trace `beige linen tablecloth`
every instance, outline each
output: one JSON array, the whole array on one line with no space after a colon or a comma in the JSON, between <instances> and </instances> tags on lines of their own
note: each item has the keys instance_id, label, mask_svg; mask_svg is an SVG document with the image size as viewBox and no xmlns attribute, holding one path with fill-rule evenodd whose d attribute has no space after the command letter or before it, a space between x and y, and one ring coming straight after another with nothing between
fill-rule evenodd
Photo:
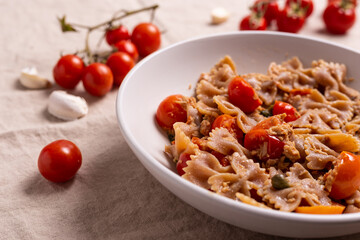
<instances>
[{"instance_id":1,"label":"beige linen tablecloth","mask_svg":"<svg viewBox=\"0 0 360 240\"><path fill-rule=\"evenodd\" d=\"M42 0L0 0L0 44L2 48L0 58L0 239L280 239L282 238L248 231L219 221L193 208L180 200L158 183L140 163L129 148L119 130L115 110L116 88L103 98L93 97L86 93L80 85L71 93L85 97L89 104L89 114L80 120L66 122L56 119L47 112L47 102L50 92L61 88L56 86L47 90L27 90L21 86L18 80L21 68L34 65L42 75L52 79L51 71L61 52L70 53L83 48L84 33L61 34L56 18L66 14L69 21L83 24L92 25L109 19L116 10L123 9L132 10L157 3L161 6L156 13L155 23L164 31L162 47L190 38L203 35L237 30L239 21L247 12L250 0L199 0L195 1L189 0L130 1L120 0L77 0L52 1ZM67 139L76 143L83 153L83 164L75 178L64 184L54 184L44 179L39 173L37 166L37 158L42 148L47 144L58 139ZM329 35L325 32L321 18L321 13L326 0L315 0L315 11L304 28L299 34L310 35L329 40L360 50L360 21L344 36ZM226 23L216 26L210 25L210 11L217 6L224 7L230 11L231 17ZM131 29L139 22L149 20L149 13L143 13L124 19L124 23ZM359 234L338 239L360 239Z\"/></svg>"}]
</instances>

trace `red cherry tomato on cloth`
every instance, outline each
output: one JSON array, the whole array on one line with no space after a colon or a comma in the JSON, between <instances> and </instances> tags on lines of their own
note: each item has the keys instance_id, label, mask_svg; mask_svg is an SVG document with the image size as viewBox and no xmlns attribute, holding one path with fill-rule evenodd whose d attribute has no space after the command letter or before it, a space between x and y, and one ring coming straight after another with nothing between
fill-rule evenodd
<instances>
[{"instance_id":1,"label":"red cherry tomato on cloth","mask_svg":"<svg viewBox=\"0 0 360 240\"><path fill-rule=\"evenodd\" d=\"M127 53L123 52L116 52L112 54L111 54L107 60L106 65L111 69L113 76L113 84L119 86L129 71L133 68L135 64L133 60Z\"/></svg>"},{"instance_id":2,"label":"red cherry tomato on cloth","mask_svg":"<svg viewBox=\"0 0 360 240\"><path fill-rule=\"evenodd\" d=\"M304 9L306 13L305 16L308 17L312 14L314 7L313 1L311 0L300 0L300 3L299 0L287 0L285 4L287 6L291 7L291 5L296 5L294 6L298 8L302 8Z\"/></svg>"},{"instance_id":3,"label":"red cherry tomato on cloth","mask_svg":"<svg viewBox=\"0 0 360 240\"><path fill-rule=\"evenodd\" d=\"M157 26L151 23L139 23L134 29L131 36L131 40L136 46L140 55L144 57L152 53L160 48L161 42L161 34Z\"/></svg>"},{"instance_id":4,"label":"red cherry tomato on cloth","mask_svg":"<svg viewBox=\"0 0 360 240\"><path fill-rule=\"evenodd\" d=\"M75 55L65 55L59 59L56 65L54 66L53 71L53 76L56 83L60 86L67 89L71 89L75 88L78 83L80 82L84 67L84 63L83 63L82 59Z\"/></svg>"},{"instance_id":5,"label":"red cherry tomato on cloth","mask_svg":"<svg viewBox=\"0 0 360 240\"><path fill-rule=\"evenodd\" d=\"M85 90L89 93L94 96L99 96L99 97L104 95L111 90L111 89L113 85L113 75L110 68L107 65L99 63L92 63L84 69L84 74L83 72L82 80Z\"/></svg>"},{"instance_id":6,"label":"red cherry tomato on cloth","mask_svg":"<svg viewBox=\"0 0 360 240\"><path fill-rule=\"evenodd\" d=\"M280 101L275 101L275 103L273 109L273 115L277 115L279 114L286 113L286 117L284 119L285 122L289 122L294 121L300 117L300 115L297 111L291 104Z\"/></svg>"},{"instance_id":7,"label":"red cherry tomato on cloth","mask_svg":"<svg viewBox=\"0 0 360 240\"><path fill-rule=\"evenodd\" d=\"M139 54L137 49L135 45L129 40L123 40L114 44L114 47L120 52L124 52L131 56L135 63L138 59L139 58Z\"/></svg>"},{"instance_id":8,"label":"red cherry tomato on cloth","mask_svg":"<svg viewBox=\"0 0 360 240\"><path fill-rule=\"evenodd\" d=\"M233 78L229 84L228 89L229 101L238 107L243 111L246 113L252 113L258 107L262 104L262 102L259 98L255 91L248 82L245 81L242 77L238 76Z\"/></svg>"},{"instance_id":9,"label":"red cherry tomato on cloth","mask_svg":"<svg viewBox=\"0 0 360 240\"><path fill-rule=\"evenodd\" d=\"M256 0L252 8L252 10L256 12L257 13L259 13L264 16L264 17L266 21L267 25L270 25L273 20L275 20L279 12L279 8L278 4L276 0Z\"/></svg>"},{"instance_id":10,"label":"red cherry tomato on cloth","mask_svg":"<svg viewBox=\"0 0 360 240\"><path fill-rule=\"evenodd\" d=\"M222 128L225 128L237 139L239 143L242 143L243 139L243 134L242 130L238 127L236 120L236 117L233 117L227 114L222 114L216 118L212 124L212 129L224 127Z\"/></svg>"},{"instance_id":11,"label":"red cherry tomato on cloth","mask_svg":"<svg viewBox=\"0 0 360 240\"><path fill-rule=\"evenodd\" d=\"M177 94L179 95L173 95L169 96L162 101L159 105L156 114L156 120L160 127L161 127L167 130L171 130L175 122L186 122L187 120L187 113L186 100L184 96Z\"/></svg>"},{"instance_id":12,"label":"red cherry tomato on cloth","mask_svg":"<svg viewBox=\"0 0 360 240\"><path fill-rule=\"evenodd\" d=\"M341 0L343 1L335 1L331 3L330 2L324 11L323 15L323 19L327 30L331 33L336 34L345 34L354 24L356 19L355 6L353 3L351 3Z\"/></svg>"},{"instance_id":13,"label":"red cherry tomato on cloth","mask_svg":"<svg viewBox=\"0 0 360 240\"><path fill-rule=\"evenodd\" d=\"M266 21L264 17L256 17L256 16L252 14L243 18L240 23L239 29L242 30L266 30L267 25Z\"/></svg>"},{"instance_id":14,"label":"red cherry tomato on cloth","mask_svg":"<svg viewBox=\"0 0 360 240\"><path fill-rule=\"evenodd\" d=\"M111 46L122 40L126 40L130 39L130 35L127 28L124 26L122 25L114 29L110 29L106 31L105 36L107 43Z\"/></svg>"},{"instance_id":15,"label":"red cherry tomato on cloth","mask_svg":"<svg viewBox=\"0 0 360 240\"><path fill-rule=\"evenodd\" d=\"M294 33L296 33L301 30L305 22L305 11L302 9L297 10L287 7L286 7L281 11L280 11L277 17L277 26L279 31Z\"/></svg>"},{"instance_id":16,"label":"red cherry tomato on cloth","mask_svg":"<svg viewBox=\"0 0 360 240\"><path fill-rule=\"evenodd\" d=\"M182 153L181 155L180 153L179 159L176 165L176 167L177 171L180 176L184 175L185 173L183 169L184 168L188 166L187 163L187 161L191 160L190 156L192 156L188 153Z\"/></svg>"},{"instance_id":17,"label":"red cherry tomato on cloth","mask_svg":"<svg viewBox=\"0 0 360 240\"><path fill-rule=\"evenodd\" d=\"M79 149L75 144L70 141L66 140L58 140L51 143L44 147L40 153L38 160L38 166L39 170L43 177L50 181L55 182L64 182L69 180L75 176L80 167L82 163L82 157L81 153Z\"/></svg>"},{"instance_id":18,"label":"red cherry tomato on cloth","mask_svg":"<svg viewBox=\"0 0 360 240\"><path fill-rule=\"evenodd\" d=\"M264 120L259 123L245 135L244 142L244 147L251 151L253 150L257 150L261 149L262 150L259 154L259 159L262 160L272 159L279 158L282 154L284 146L284 143L275 136L269 135L266 130L273 126L275 126L283 123L283 121L277 117L273 116L268 118Z\"/></svg>"},{"instance_id":19,"label":"red cherry tomato on cloth","mask_svg":"<svg viewBox=\"0 0 360 240\"><path fill-rule=\"evenodd\" d=\"M342 152L339 156L334 168L332 171L334 171L334 180L331 187L330 196L335 199L345 199L353 194L359 189L360 185L360 156L358 156L349 152ZM325 175L327 179L328 176Z\"/></svg>"}]
</instances>

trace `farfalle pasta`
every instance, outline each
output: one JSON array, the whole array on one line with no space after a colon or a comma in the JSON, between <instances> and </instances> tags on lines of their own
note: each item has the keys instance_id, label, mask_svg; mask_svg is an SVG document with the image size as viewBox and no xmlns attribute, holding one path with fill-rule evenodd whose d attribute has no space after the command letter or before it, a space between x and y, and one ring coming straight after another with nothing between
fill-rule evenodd
<instances>
[{"instance_id":1,"label":"farfalle pasta","mask_svg":"<svg viewBox=\"0 0 360 240\"><path fill-rule=\"evenodd\" d=\"M300 59L294 57L282 63L270 63L266 74L254 73L236 73L236 67L230 56L225 56L207 72L201 73L196 86L195 96L189 97L178 95L170 96L160 103L156 115L157 122L168 134L171 143L164 148L167 155L174 160L179 174L186 180L217 194L258 207L290 212L313 213L324 213L335 214L360 212L360 158L357 154L360 150L360 95L358 91L346 86L347 79L346 66L340 63L327 62L321 59L312 62L310 68L305 68Z\"/></svg>"}]
</instances>

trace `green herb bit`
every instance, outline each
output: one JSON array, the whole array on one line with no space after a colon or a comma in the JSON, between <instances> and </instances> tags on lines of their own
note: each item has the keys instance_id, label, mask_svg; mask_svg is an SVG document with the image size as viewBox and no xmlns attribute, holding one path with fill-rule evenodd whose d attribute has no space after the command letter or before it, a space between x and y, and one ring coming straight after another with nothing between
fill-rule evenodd
<instances>
[{"instance_id":1,"label":"green herb bit","mask_svg":"<svg viewBox=\"0 0 360 240\"><path fill-rule=\"evenodd\" d=\"M268 108L261 111L260 110L260 114L266 117L269 117L273 115L272 111L273 111L274 104L273 104L268 107Z\"/></svg>"}]
</instances>

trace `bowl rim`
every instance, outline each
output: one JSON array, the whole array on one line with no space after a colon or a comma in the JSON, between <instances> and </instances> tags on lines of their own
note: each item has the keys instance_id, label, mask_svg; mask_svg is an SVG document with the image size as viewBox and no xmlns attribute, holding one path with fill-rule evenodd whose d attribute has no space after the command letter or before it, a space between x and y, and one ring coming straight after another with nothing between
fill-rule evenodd
<instances>
[{"instance_id":1,"label":"bowl rim","mask_svg":"<svg viewBox=\"0 0 360 240\"><path fill-rule=\"evenodd\" d=\"M246 212L257 214L264 217L281 219L281 220L312 223L348 223L360 221L360 213L342 214L328 214L324 215L318 214L308 214L288 212L284 212L272 209L264 209L211 193L207 190L188 181L177 174L162 164L149 154L138 142L131 132L123 116L126 116L121 105L123 101L124 92L126 91L128 83L137 70L156 56L159 55L168 50L191 42L202 41L207 39L229 37L229 36L256 35L260 36L265 35L271 35L280 37L304 39L304 40L317 42L346 50L360 54L360 51L328 40L320 39L316 37L300 35L290 33L263 31L234 31L200 36L177 42L155 52L146 57L136 64L127 75L120 86L117 96L115 105L117 118L121 132L130 148L135 152L139 154L143 159L147 159L155 168L167 176L164 176L183 185L190 190L198 194L203 198L209 198L215 201ZM142 162L141 158L137 158Z\"/></svg>"}]
</instances>

